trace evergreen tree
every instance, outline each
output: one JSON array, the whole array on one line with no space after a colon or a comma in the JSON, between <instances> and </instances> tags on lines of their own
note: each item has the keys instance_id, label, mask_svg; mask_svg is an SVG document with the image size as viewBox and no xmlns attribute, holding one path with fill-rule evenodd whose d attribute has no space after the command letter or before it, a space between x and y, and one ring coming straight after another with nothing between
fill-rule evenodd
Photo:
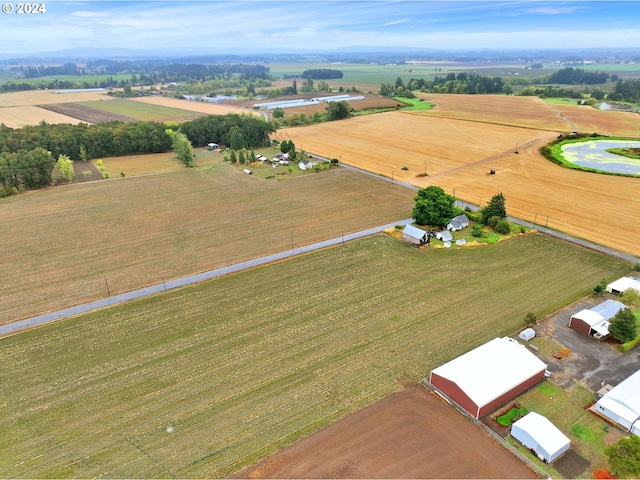
<instances>
[{"instance_id":1,"label":"evergreen tree","mask_svg":"<svg viewBox=\"0 0 640 480\"><path fill-rule=\"evenodd\" d=\"M619 311L610 322L609 329L610 334L617 340L623 343L633 340L637 334L636 320L635 316L631 310L626 308Z\"/></svg>"},{"instance_id":2,"label":"evergreen tree","mask_svg":"<svg viewBox=\"0 0 640 480\"><path fill-rule=\"evenodd\" d=\"M485 207L481 209L482 217L482 223L487 224L489 219L493 217L497 217L501 220L505 219L507 216L505 204L505 199L502 193L500 193L493 196Z\"/></svg>"}]
</instances>

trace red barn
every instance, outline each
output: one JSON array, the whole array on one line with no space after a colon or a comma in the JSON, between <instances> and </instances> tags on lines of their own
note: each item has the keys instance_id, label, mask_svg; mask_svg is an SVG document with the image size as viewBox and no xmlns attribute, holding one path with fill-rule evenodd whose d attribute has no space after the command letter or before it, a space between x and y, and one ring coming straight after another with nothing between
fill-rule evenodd
<instances>
[{"instance_id":1,"label":"red barn","mask_svg":"<svg viewBox=\"0 0 640 480\"><path fill-rule=\"evenodd\" d=\"M544 379L547 366L523 345L511 338L497 338L433 370L430 375L430 382L475 417L479 418L496 409Z\"/></svg>"}]
</instances>

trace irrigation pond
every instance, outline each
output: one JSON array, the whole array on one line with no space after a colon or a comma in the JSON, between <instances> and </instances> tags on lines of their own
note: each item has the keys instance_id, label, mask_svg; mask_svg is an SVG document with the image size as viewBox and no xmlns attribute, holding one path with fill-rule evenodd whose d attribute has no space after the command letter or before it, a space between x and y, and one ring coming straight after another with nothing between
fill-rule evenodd
<instances>
[{"instance_id":1,"label":"irrigation pond","mask_svg":"<svg viewBox=\"0 0 640 480\"><path fill-rule=\"evenodd\" d=\"M562 153L565 160L579 166L598 170L606 172L631 175L640 175L640 159L631 158L608 152L606 151L613 148L640 148L640 140L588 140L584 142L570 143L562 146Z\"/></svg>"}]
</instances>

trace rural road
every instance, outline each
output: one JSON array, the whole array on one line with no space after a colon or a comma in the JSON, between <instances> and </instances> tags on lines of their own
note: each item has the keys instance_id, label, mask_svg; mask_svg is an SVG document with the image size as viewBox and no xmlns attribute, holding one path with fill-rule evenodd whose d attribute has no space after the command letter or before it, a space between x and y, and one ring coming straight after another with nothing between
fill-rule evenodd
<instances>
[{"instance_id":1,"label":"rural road","mask_svg":"<svg viewBox=\"0 0 640 480\"><path fill-rule=\"evenodd\" d=\"M298 255L379 233L396 225L402 225L412 223L413 219L405 219L400 221L344 235L326 240L280 252L194 275L169 281L75 306L47 313L0 326L0 336L12 334L58 320L126 302L150 295L220 277L225 275L260 266Z\"/></svg>"},{"instance_id":2,"label":"rural road","mask_svg":"<svg viewBox=\"0 0 640 480\"><path fill-rule=\"evenodd\" d=\"M0 337L18 332L68 317L115 305L168 290L193 284L277 261L378 233L395 226L412 223L413 219L406 219L397 222L368 229L285 251L186 277L165 282L140 289L40 315L0 326ZM620 258L633 263L640 263L640 259L630 255L550 229L508 216L509 221L530 228L534 228L543 233L604 253ZM418 187L354 167L342 164L343 168L408 188L417 191ZM469 203L457 201L458 206L470 206L474 211L480 207ZM315 155L309 155L319 160L328 161L325 158Z\"/></svg>"}]
</instances>

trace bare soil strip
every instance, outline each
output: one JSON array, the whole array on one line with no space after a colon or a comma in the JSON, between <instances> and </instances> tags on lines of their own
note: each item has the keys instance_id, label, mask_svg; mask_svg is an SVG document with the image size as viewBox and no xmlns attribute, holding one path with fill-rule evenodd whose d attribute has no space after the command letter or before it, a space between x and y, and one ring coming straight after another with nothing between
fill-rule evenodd
<instances>
[{"instance_id":1,"label":"bare soil strip","mask_svg":"<svg viewBox=\"0 0 640 480\"><path fill-rule=\"evenodd\" d=\"M231 478L464 478L538 478L536 474L496 441L466 419L432 392L419 385L410 385L403 390L393 394L285 448L276 454L234 474Z\"/></svg>"},{"instance_id":2,"label":"bare soil strip","mask_svg":"<svg viewBox=\"0 0 640 480\"><path fill-rule=\"evenodd\" d=\"M113 121L133 122L137 120L131 117L104 111L74 103L59 103L57 104L39 105L41 108L62 114L76 119L85 123L94 124Z\"/></svg>"}]
</instances>

